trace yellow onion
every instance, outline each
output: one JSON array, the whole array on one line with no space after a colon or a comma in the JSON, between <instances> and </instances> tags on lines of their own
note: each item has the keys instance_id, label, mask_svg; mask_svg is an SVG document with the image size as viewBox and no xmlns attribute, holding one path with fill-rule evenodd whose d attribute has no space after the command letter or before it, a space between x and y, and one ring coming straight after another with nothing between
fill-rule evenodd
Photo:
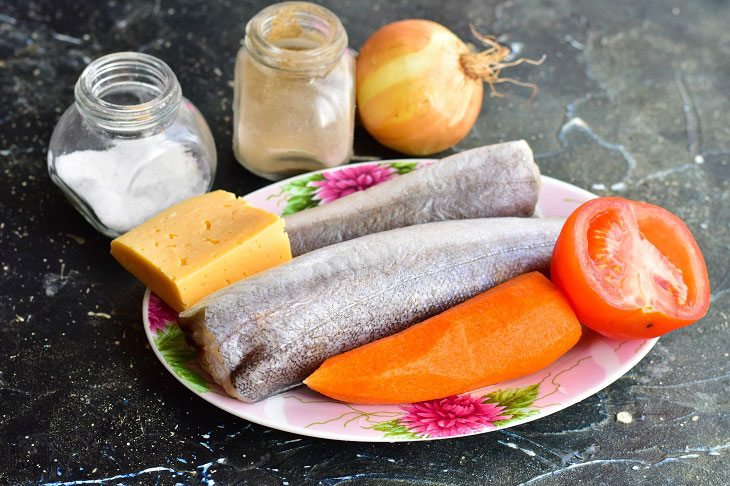
<instances>
[{"instance_id":1,"label":"yellow onion","mask_svg":"<svg viewBox=\"0 0 730 486\"><path fill-rule=\"evenodd\" d=\"M476 36L489 47L486 51L475 53L449 29L435 22L424 20L403 20L386 25L373 34L363 46L358 56L356 65L357 101L361 121L368 132L383 145L410 155L427 155L443 151L463 139L472 128L481 110L483 95L483 80L491 83L506 81L498 77L502 68L525 61L502 62L509 54L509 48L500 45L494 37ZM522 85L533 86L529 84L517 82Z\"/></svg>"}]
</instances>

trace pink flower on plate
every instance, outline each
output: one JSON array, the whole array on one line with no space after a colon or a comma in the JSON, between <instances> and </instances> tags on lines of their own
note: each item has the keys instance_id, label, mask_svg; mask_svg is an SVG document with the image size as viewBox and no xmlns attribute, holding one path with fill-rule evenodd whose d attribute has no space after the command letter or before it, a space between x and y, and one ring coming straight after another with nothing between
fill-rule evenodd
<instances>
[{"instance_id":1,"label":"pink flower on plate","mask_svg":"<svg viewBox=\"0 0 730 486\"><path fill-rule=\"evenodd\" d=\"M451 396L446 398L415 403L401 408L408 413L399 420L415 433L432 437L443 437L467 434L495 426L493 422L510 418L509 415L502 415L504 407L490 403L481 403L483 398L461 395L463 396Z\"/></svg>"},{"instance_id":2,"label":"pink flower on plate","mask_svg":"<svg viewBox=\"0 0 730 486\"><path fill-rule=\"evenodd\" d=\"M324 179L310 183L319 187L314 199L318 199L324 202L330 202L358 191L361 191L390 179L395 175L396 171L392 168L388 166L380 166L376 164L366 165L342 168L343 169L323 174Z\"/></svg>"},{"instance_id":3,"label":"pink flower on plate","mask_svg":"<svg viewBox=\"0 0 730 486\"><path fill-rule=\"evenodd\" d=\"M150 325L150 330L153 334L164 330L168 322L176 322L178 314L155 294L151 292L148 307L148 317Z\"/></svg>"}]
</instances>

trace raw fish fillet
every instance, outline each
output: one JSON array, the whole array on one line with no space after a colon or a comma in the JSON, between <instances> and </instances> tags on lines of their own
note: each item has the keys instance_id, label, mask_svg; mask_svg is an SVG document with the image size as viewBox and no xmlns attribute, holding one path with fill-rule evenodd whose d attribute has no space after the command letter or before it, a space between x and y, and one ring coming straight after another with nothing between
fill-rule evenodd
<instances>
[{"instance_id":1,"label":"raw fish fillet","mask_svg":"<svg viewBox=\"0 0 730 486\"><path fill-rule=\"evenodd\" d=\"M433 165L398 177L323 205L284 217L286 229L290 239L292 255L297 256L316 249L369 234L412 225L440 221L490 217L531 216L535 209L540 189L540 171L533 159L533 153L526 141L520 140L476 148L455 154L440 160Z\"/></svg>"},{"instance_id":2,"label":"raw fish fillet","mask_svg":"<svg viewBox=\"0 0 730 486\"><path fill-rule=\"evenodd\" d=\"M369 235L315 250L218 291L181 314L180 324L199 346L201 363L228 393L244 402L254 402L297 385L329 357L400 331L520 274L536 270L547 270L554 245L564 220L531 218L486 218L422 224Z\"/></svg>"}]
</instances>

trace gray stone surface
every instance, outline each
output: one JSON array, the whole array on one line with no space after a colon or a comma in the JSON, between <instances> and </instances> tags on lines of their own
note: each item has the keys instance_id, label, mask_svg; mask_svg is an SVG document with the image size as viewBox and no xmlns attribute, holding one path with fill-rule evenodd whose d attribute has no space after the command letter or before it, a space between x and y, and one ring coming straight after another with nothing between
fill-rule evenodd
<instances>
[{"instance_id":1,"label":"gray stone surface","mask_svg":"<svg viewBox=\"0 0 730 486\"><path fill-rule=\"evenodd\" d=\"M216 186L243 194L266 184L237 165L230 148L233 63L246 20L262 6L258 2L16 1L0 0L0 387L0 484L107 484L534 484L730 484L730 367L728 251L730 247L730 3L716 0L689 2L619 0L611 2L543 1L473 2L404 1L326 2L342 18L355 49L380 25L403 18L429 18L442 23L467 40L470 20L482 32L499 34L525 57L549 56L543 67L515 67L509 74L540 85L540 93L529 109L523 106L528 90L500 84L506 98L488 98L474 130L455 150L521 137L531 142L543 172L603 195L615 195L659 204L679 215L689 225L706 257L713 291L711 310L699 324L667 334L641 363L607 389L555 415L499 432L448 441L400 444L349 444L300 437L250 424L220 411L188 392L164 370L147 346L140 320L141 286L108 256L108 240L93 232L46 177L45 147L58 116L72 101L73 83L89 60L112 51L140 50L163 58L179 76L185 94L202 110L216 137L220 162ZM359 130L355 149L360 156L394 157ZM615 420L623 410L635 418L629 425Z\"/></svg>"}]
</instances>

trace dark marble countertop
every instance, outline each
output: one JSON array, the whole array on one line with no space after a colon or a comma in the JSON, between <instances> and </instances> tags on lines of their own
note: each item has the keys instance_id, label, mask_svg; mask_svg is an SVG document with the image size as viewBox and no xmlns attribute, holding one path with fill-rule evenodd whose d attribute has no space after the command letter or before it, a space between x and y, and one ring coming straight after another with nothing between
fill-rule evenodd
<instances>
[{"instance_id":1,"label":"dark marble countertop","mask_svg":"<svg viewBox=\"0 0 730 486\"><path fill-rule=\"evenodd\" d=\"M144 288L109 256L109 240L95 232L68 203L46 175L46 148L54 123L73 99L73 85L84 66L92 59L113 51L138 50L163 58L178 75L186 96L195 102L208 121L217 141L219 168L215 186L245 194L267 183L243 170L233 158L230 140L233 64L246 22L264 3L247 1L18 1L0 0L0 419L0 484L250 484L254 485L417 484L730 484L729 252L730 246L730 3L715 0L582 2L563 0L449 2L447 9L437 1L326 2L343 20L355 49L380 25L403 18L433 18L468 40L470 20L480 31L501 34L527 58L548 54L543 67L514 67L513 76L540 84L540 92L530 108L523 107L526 89L504 85L505 98L488 98L475 128L454 150L516 138L529 140L543 173L605 195L615 195L658 203L680 216L690 226L707 260L713 292L710 312L698 323L665 336L639 365L606 389L572 407L528 424L488 434L446 441L385 444L344 443L296 436L250 423L223 412L189 392L166 371L148 347L139 316ZM355 152L364 156L395 156L358 130ZM616 421L618 412L631 413L632 423Z\"/></svg>"}]
</instances>

